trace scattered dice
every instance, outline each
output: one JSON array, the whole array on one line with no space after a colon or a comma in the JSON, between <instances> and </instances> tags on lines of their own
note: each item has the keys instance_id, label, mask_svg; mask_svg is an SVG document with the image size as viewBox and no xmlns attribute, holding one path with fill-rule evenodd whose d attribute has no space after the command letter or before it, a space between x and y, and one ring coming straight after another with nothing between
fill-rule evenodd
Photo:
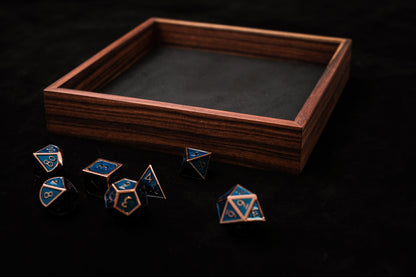
<instances>
[{"instance_id":1,"label":"scattered dice","mask_svg":"<svg viewBox=\"0 0 416 277\"><path fill-rule=\"evenodd\" d=\"M44 182L41 187L39 193L39 198L42 205L50 212L57 215L62 215L70 213L76 206L78 197L78 191L76 187L67 179L63 177L52 177Z\"/></svg>"},{"instance_id":2,"label":"scattered dice","mask_svg":"<svg viewBox=\"0 0 416 277\"><path fill-rule=\"evenodd\" d=\"M97 159L97 160L85 168L83 170L85 188L90 195L101 198L109 187L109 185L119 178L118 170L123 164L102 159Z\"/></svg>"},{"instance_id":3,"label":"scattered dice","mask_svg":"<svg viewBox=\"0 0 416 277\"><path fill-rule=\"evenodd\" d=\"M227 223L243 222L254 221L266 221L264 216L258 200L257 195L251 192L240 185L236 185L227 192L220 197L217 202L217 207L220 224Z\"/></svg>"},{"instance_id":4,"label":"scattered dice","mask_svg":"<svg viewBox=\"0 0 416 277\"><path fill-rule=\"evenodd\" d=\"M180 172L182 175L205 180L207 174L209 162L212 153L205 151L187 147L184 154L180 170Z\"/></svg>"},{"instance_id":5,"label":"scattered dice","mask_svg":"<svg viewBox=\"0 0 416 277\"><path fill-rule=\"evenodd\" d=\"M147 199L145 193L141 190L136 181L124 178L112 184L108 189L104 195L105 207L108 208L113 208L128 216L136 210L141 206L147 204Z\"/></svg>"}]
</instances>

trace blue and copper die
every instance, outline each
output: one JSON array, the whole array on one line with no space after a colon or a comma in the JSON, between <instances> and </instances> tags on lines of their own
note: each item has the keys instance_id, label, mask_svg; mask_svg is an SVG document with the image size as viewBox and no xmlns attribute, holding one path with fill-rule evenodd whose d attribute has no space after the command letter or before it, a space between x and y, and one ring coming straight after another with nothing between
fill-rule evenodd
<instances>
[{"instance_id":1,"label":"blue and copper die","mask_svg":"<svg viewBox=\"0 0 416 277\"><path fill-rule=\"evenodd\" d=\"M205 180L207 175L209 163L212 153L204 150L195 149L195 148L186 147L182 162L180 169L180 174L184 176Z\"/></svg>"},{"instance_id":2,"label":"blue and copper die","mask_svg":"<svg viewBox=\"0 0 416 277\"><path fill-rule=\"evenodd\" d=\"M119 163L99 158L95 161L82 170L83 171L84 183L87 192L91 195L100 198L102 197L109 187L109 185L120 177L119 170L122 165L123 164Z\"/></svg>"},{"instance_id":3,"label":"blue and copper die","mask_svg":"<svg viewBox=\"0 0 416 277\"><path fill-rule=\"evenodd\" d=\"M76 207L78 200L78 189L67 179L63 177L59 176L57 177L53 177L45 181L42 185L39 191L39 199L42 205L50 212L57 215L62 215L70 213Z\"/></svg>"},{"instance_id":4,"label":"blue and copper die","mask_svg":"<svg viewBox=\"0 0 416 277\"><path fill-rule=\"evenodd\" d=\"M105 207L108 208L113 208L125 215L128 216L138 209L141 205L147 205L147 200L145 192L143 192L139 186L137 181L132 180L125 178L110 185L110 186L104 195Z\"/></svg>"},{"instance_id":5,"label":"blue and copper die","mask_svg":"<svg viewBox=\"0 0 416 277\"><path fill-rule=\"evenodd\" d=\"M36 161L35 164L35 175L39 177L49 177L58 175L62 175L63 163L63 154L61 149L57 145L50 144L33 153Z\"/></svg>"},{"instance_id":6,"label":"blue and copper die","mask_svg":"<svg viewBox=\"0 0 416 277\"><path fill-rule=\"evenodd\" d=\"M256 194L253 193L240 185L236 185L228 191L221 196L219 198L217 202L217 208L219 220L220 224L242 222L262 221L266 221L258 199Z\"/></svg>"},{"instance_id":7,"label":"blue and copper die","mask_svg":"<svg viewBox=\"0 0 416 277\"><path fill-rule=\"evenodd\" d=\"M144 172L141 176L139 180L139 186L142 190L146 192L147 197L150 197L162 199L166 199L166 197L160 184L158 178L157 178L152 166L151 167L150 163Z\"/></svg>"}]
</instances>

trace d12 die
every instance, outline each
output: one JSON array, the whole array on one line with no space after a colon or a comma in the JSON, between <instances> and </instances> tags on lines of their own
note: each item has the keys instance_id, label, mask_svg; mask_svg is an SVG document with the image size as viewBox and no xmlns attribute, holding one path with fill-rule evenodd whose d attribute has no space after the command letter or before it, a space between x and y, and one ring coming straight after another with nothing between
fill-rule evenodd
<instances>
[{"instance_id":1,"label":"d12 die","mask_svg":"<svg viewBox=\"0 0 416 277\"><path fill-rule=\"evenodd\" d=\"M49 176L50 177L62 174L63 164L63 156L62 152L58 146L50 144L35 152L33 154L36 160L35 165L35 175L39 177L45 177Z\"/></svg>"},{"instance_id":2,"label":"d12 die","mask_svg":"<svg viewBox=\"0 0 416 277\"><path fill-rule=\"evenodd\" d=\"M219 220L221 224L226 223L245 222L252 221L266 221L256 195L243 187L239 185L236 185L227 192L220 197L217 202L217 208L218 212Z\"/></svg>"},{"instance_id":3,"label":"d12 die","mask_svg":"<svg viewBox=\"0 0 416 277\"><path fill-rule=\"evenodd\" d=\"M108 208L113 208L124 214L128 216L136 210L141 206L147 204L147 199L145 193L141 189L137 189L138 185L136 181L124 178L112 184L108 189L104 195L105 206Z\"/></svg>"},{"instance_id":4,"label":"d12 die","mask_svg":"<svg viewBox=\"0 0 416 277\"><path fill-rule=\"evenodd\" d=\"M39 194L39 199L42 205L50 212L54 214L61 215L67 214L73 210L76 206L78 198L78 191L76 187L67 179L63 177L52 177L44 182L40 189Z\"/></svg>"},{"instance_id":5,"label":"d12 die","mask_svg":"<svg viewBox=\"0 0 416 277\"><path fill-rule=\"evenodd\" d=\"M118 170L123 165L120 163L114 162L102 159L98 159L85 168L83 170L85 188L90 195L101 198L109 187L109 185L119 178Z\"/></svg>"},{"instance_id":6,"label":"d12 die","mask_svg":"<svg viewBox=\"0 0 416 277\"><path fill-rule=\"evenodd\" d=\"M200 179L205 179L207 174L210 158L212 153L202 150L187 147L184 154L180 170L180 172L182 175Z\"/></svg>"},{"instance_id":7,"label":"d12 die","mask_svg":"<svg viewBox=\"0 0 416 277\"><path fill-rule=\"evenodd\" d=\"M157 198L166 199L166 197L159 182L153 169L151 165L149 163L149 165L142 175L139 180L139 186L142 190L146 192L147 197L152 197Z\"/></svg>"}]
</instances>

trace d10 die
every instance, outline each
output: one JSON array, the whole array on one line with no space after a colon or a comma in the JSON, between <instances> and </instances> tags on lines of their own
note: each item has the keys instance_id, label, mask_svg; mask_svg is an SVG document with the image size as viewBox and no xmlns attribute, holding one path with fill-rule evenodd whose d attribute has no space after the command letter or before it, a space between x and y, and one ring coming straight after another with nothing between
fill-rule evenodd
<instances>
[{"instance_id":1,"label":"d10 die","mask_svg":"<svg viewBox=\"0 0 416 277\"><path fill-rule=\"evenodd\" d=\"M236 185L218 199L217 204L217 208L218 212L219 220L221 224L226 223L245 222L252 221L266 221L256 195L243 187L239 185Z\"/></svg>"},{"instance_id":2,"label":"d10 die","mask_svg":"<svg viewBox=\"0 0 416 277\"><path fill-rule=\"evenodd\" d=\"M113 208L128 216L136 210L141 206L147 204L147 199L145 193L139 188L138 190L138 182L128 179L124 178L112 184L108 189L104 195L105 206L108 208Z\"/></svg>"},{"instance_id":3,"label":"d10 die","mask_svg":"<svg viewBox=\"0 0 416 277\"><path fill-rule=\"evenodd\" d=\"M35 165L35 175L38 177L45 177L49 176L50 177L62 174L63 164L63 155L61 151L57 145L50 144L35 152L33 154L36 160Z\"/></svg>"},{"instance_id":4,"label":"d10 die","mask_svg":"<svg viewBox=\"0 0 416 277\"><path fill-rule=\"evenodd\" d=\"M42 205L50 212L54 214L61 215L67 214L73 210L76 206L78 198L78 191L76 187L67 179L63 177L52 177L44 182L41 187L39 193L39 199Z\"/></svg>"},{"instance_id":5,"label":"d10 die","mask_svg":"<svg viewBox=\"0 0 416 277\"><path fill-rule=\"evenodd\" d=\"M212 153L205 151L187 147L184 154L180 170L180 172L182 175L200 179L205 179L207 174L209 162Z\"/></svg>"},{"instance_id":6,"label":"d10 die","mask_svg":"<svg viewBox=\"0 0 416 277\"><path fill-rule=\"evenodd\" d=\"M146 192L147 197L152 197L157 198L166 199L166 197L159 182L153 169L151 165L149 163L149 165L145 171L142 175L139 180L139 186L142 190Z\"/></svg>"},{"instance_id":7,"label":"d10 die","mask_svg":"<svg viewBox=\"0 0 416 277\"><path fill-rule=\"evenodd\" d=\"M119 178L118 170L123 164L102 159L97 159L97 160L85 168L83 170L85 188L90 195L101 198L109 187L109 185Z\"/></svg>"}]
</instances>

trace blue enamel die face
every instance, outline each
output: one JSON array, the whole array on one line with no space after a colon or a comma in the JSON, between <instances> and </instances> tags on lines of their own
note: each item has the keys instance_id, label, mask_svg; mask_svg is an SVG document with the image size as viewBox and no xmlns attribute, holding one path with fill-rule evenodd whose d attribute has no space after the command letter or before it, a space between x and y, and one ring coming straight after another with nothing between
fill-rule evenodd
<instances>
[{"instance_id":1,"label":"blue enamel die face","mask_svg":"<svg viewBox=\"0 0 416 277\"><path fill-rule=\"evenodd\" d=\"M105 175L109 174L114 170L116 169L118 164L116 163L104 160L98 160L87 168L91 172L97 173Z\"/></svg>"},{"instance_id":2,"label":"blue enamel die face","mask_svg":"<svg viewBox=\"0 0 416 277\"><path fill-rule=\"evenodd\" d=\"M257 195L249 191L240 185L236 185L220 197L217 202L217 209L220 223L233 223L237 222L258 221L265 221L260 205L257 198Z\"/></svg>"},{"instance_id":3,"label":"blue enamel die face","mask_svg":"<svg viewBox=\"0 0 416 277\"><path fill-rule=\"evenodd\" d=\"M62 177L53 177L44 182L40 190L39 195L40 202L41 202L43 206L47 207L48 206L59 197L62 193L66 191L66 189L64 183L64 178Z\"/></svg>"},{"instance_id":4,"label":"blue enamel die face","mask_svg":"<svg viewBox=\"0 0 416 277\"><path fill-rule=\"evenodd\" d=\"M46 172L50 172L56 169L59 165L63 165L63 162L62 155L59 148L55 145L50 144L34 153L33 154L36 159L40 164Z\"/></svg>"},{"instance_id":5,"label":"blue enamel die face","mask_svg":"<svg viewBox=\"0 0 416 277\"><path fill-rule=\"evenodd\" d=\"M137 182L133 180L126 179L122 179L122 180L116 182L114 185L119 191L124 190L132 190L136 188Z\"/></svg>"},{"instance_id":6,"label":"blue enamel die face","mask_svg":"<svg viewBox=\"0 0 416 277\"><path fill-rule=\"evenodd\" d=\"M115 208L126 215L129 215L140 206L140 203L136 194L134 191L130 191L132 192L120 192L117 200L115 204Z\"/></svg>"},{"instance_id":7,"label":"blue enamel die face","mask_svg":"<svg viewBox=\"0 0 416 277\"><path fill-rule=\"evenodd\" d=\"M140 187L145 189L146 194L149 198L150 197L166 199L166 197L162 189L154 171L151 165L149 165L139 180Z\"/></svg>"},{"instance_id":8,"label":"blue enamel die face","mask_svg":"<svg viewBox=\"0 0 416 277\"><path fill-rule=\"evenodd\" d=\"M128 179L122 179L112 184L108 189L104 195L104 199L106 208L114 208L119 211L126 215L129 215L142 205L136 192L136 189L138 182Z\"/></svg>"},{"instance_id":9,"label":"blue enamel die face","mask_svg":"<svg viewBox=\"0 0 416 277\"><path fill-rule=\"evenodd\" d=\"M185 151L185 157L186 162L190 164L190 165L197 174L203 179L205 179L207 174L209 162L210 161L211 153L206 151L187 147Z\"/></svg>"}]
</instances>

